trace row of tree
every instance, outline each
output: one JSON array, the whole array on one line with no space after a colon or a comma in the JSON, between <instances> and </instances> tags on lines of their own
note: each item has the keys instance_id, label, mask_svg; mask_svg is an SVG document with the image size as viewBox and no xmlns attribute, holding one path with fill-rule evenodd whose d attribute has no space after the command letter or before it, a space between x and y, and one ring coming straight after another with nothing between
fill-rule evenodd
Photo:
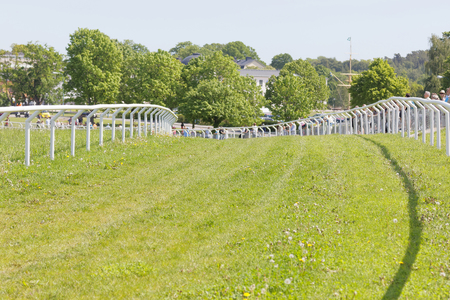
<instances>
[{"instance_id":1,"label":"row of tree","mask_svg":"<svg viewBox=\"0 0 450 300\"><path fill-rule=\"evenodd\" d=\"M146 102L177 108L191 121L200 119L216 126L224 122L235 125L248 124L259 121L260 107L267 106L278 119L288 120L306 116L313 109L321 108L326 100L337 106L346 106L347 89L340 87L331 72L343 82L346 78L338 74L339 70L345 70L344 65L336 60L320 57L315 60L295 60L287 53L274 56L271 63L274 68L281 69L279 76L270 78L264 98L254 79L240 76L234 59L248 57L259 58L255 50L241 42L233 42L226 44L211 44L199 47L189 42L180 43L168 52L160 50L152 52L142 45L129 40L118 42L98 30L79 29L71 35L65 58L51 47L34 43L23 45L13 45L10 51L1 51L0 75L6 100L10 106L14 100L21 103L27 98L41 104L44 99L48 102L61 98L61 88L65 89L75 103L97 104L121 102L125 103ZM393 59L376 59L372 61L353 61L354 69L361 70L361 75L354 78L350 91L353 97L352 106L372 103L377 100L414 91L412 96L422 96L423 86L416 87L410 82L413 75L416 80L425 78L431 87L439 89L450 82L450 33L446 32L442 38L434 36L430 39L431 49L427 51L415 51L404 58L396 54ZM197 51L204 54L185 66L178 59L187 56ZM427 75L417 75L411 70L423 70ZM62 80L66 84L55 89ZM396 76L396 72L409 77Z\"/></svg>"},{"instance_id":2,"label":"row of tree","mask_svg":"<svg viewBox=\"0 0 450 300\"><path fill-rule=\"evenodd\" d=\"M269 92L266 98L253 78L240 76L239 69L233 58L241 51L241 55L253 55L252 49L237 41L222 46L223 51L212 51L194 59L186 66L168 52L160 50L152 52L142 45L129 40L120 42L109 37L98 30L79 29L71 35L65 59L51 47L30 43L26 45L14 45L9 53L4 51L0 75L11 104L13 98L19 103L31 98L38 106L45 100L49 101L49 96L60 82L64 82L64 90L76 104L123 103L147 102L178 109L189 121L198 120L217 126L224 122L233 125L250 124L254 122L261 122L261 106L269 106L280 119L296 118L307 115L311 109L321 107L328 94L324 78L319 76L310 63L301 60L290 62L283 67L279 77L272 77L268 85ZM179 45L177 52L185 49ZM224 54L225 50L232 54Z\"/></svg>"}]
</instances>

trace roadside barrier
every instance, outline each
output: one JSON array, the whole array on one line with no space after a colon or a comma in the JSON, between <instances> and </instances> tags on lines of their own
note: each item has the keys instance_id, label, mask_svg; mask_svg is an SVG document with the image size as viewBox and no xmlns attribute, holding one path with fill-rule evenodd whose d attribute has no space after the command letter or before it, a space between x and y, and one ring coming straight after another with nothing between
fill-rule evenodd
<instances>
[{"instance_id":1,"label":"roadside barrier","mask_svg":"<svg viewBox=\"0 0 450 300\"><path fill-rule=\"evenodd\" d=\"M430 133L430 145L436 145L437 149L441 149L441 128L445 128L446 142L446 155L450 157L450 125L449 120L450 104L437 100L428 100L421 98L392 97L372 104L343 111L319 114L315 116L271 125L235 127L222 127L218 128L173 130L173 134L188 137L198 137L214 139L241 138L251 138L270 137L286 135L298 135L303 136L337 134L371 134L382 133L397 134L401 132L401 137L414 137L417 141L421 130L423 143L426 143L426 136ZM434 136L436 131L436 143Z\"/></svg>"},{"instance_id":2,"label":"roadside barrier","mask_svg":"<svg viewBox=\"0 0 450 300\"><path fill-rule=\"evenodd\" d=\"M90 151L90 131L93 127L90 123L91 118L99 112L99 144L103 145L103 134L105 129L112 132L111 141L115 140L116 127L115 123L117 115L122 112L122 141L125 141L126 131L128 131L131 139L135 130L134 123L134 115L137 114L137 135L141 137L142 131L146 137L148 130L156 135L167 134L171 134L171 128L177 119L176 115L169 109L161 106L148 104L110 104L108 105L74 105L32 106L0 107L0 129L25 129L25 162L26 166L30 166L30 134L32 129L46 129L50 130L50 158L54 160L55 121L67 111L75 111L75 113L71 118L70 125L62 125L57 127L60 129L66 129L71 130L71 142L70 147L72 156L75 156L75 130L80 129L86 130L86 150ZM51 116L50 121L34 124L30 123L44 111L56 111L57 113ZM10 122L8 117L11 113L26 112L27 117L25 124L18 122ZM112 125L108 128L103 126L104 119L107 114L111 114L112 118ZM86 126L76 124L77 118L81 116L84 112L87 112L84 117L86 120ZM129 113L129 120L130 124L127 129L125 116ZM143 116L143 125L142 123L141 116Z\"/></svg>"}]
</instances>

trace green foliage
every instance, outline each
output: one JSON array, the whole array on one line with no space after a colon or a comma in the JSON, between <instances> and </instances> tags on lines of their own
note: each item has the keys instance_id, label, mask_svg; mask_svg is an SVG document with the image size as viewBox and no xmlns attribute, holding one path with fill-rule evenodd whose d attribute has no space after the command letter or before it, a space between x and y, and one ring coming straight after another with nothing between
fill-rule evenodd
<instances>
[{"instance_id":1,"label":"green foliage","mask_svg":"<svg viewBox=\"0 0 450 300\"><path fill-rule=\"evenodd\" d=\"M182 77L185 87L184 91L179 94L179 111L189 120L201 119L204 122L212 123L216 128L223 121L227 120L234 123L247 124L254 122L261 113L260 109L264 103L264 99L261 94L260 88L253 79L240 76L237 65L233 62L232 58L225 56L220 52L214 52L212 55L199 58L191 61L183 71Z\"/></svg>"},{"instance_id":2,"label":"green foliage","mask_svg":"<svg viewBox=\"0 0 450 300\"><path fill-rule=\"evenodd\" d=\"M283 53L285 54L281 54L275 55L272 59L271 66L278 70L282 69L284 66L284 65L293 61L293 59L291 55L287 53Z\"/></svg>"},{"instance_id":3,"label":"green foliage","mask_svg":"<svg viewBox=\"0 0 450 300\"><path fill-rule=\"evenodd\" d=\"M105 34L97 30L92 30L85 28L80 28L70 36L70 42L67 51L68 58L65 73L71 77L66 86L68 91L73 91L76 95L74 101L80 104L114 103L119 92L123 55L116 42L112 40Z\"/></svg>"},{"instance_id":4,"label":"green foliage","mask_svg":"<svg viewBox=\"0 0 450 300\"><path fill-rule=\"evenodd\" d=\"M369 104L394 96L404 96L409 90L408 80L403 77L397 77L392 67L388 63L388 62L380 58L376 58L369 66L369 70L365 71L359 76L355 77L349 90L352 96L351 104L353 107L357 106L361 106L365 104Z\"/></svg>"},{"instance_id":5,"label":"green foliage","mask_svg":"<svg viewBox=\"0 0 450 300\"><path fill-rule=\"evenodd\" d=\"M141 103L146 102L170 107L174 107L173 100L179 88L180 82L180 78L183 65L166 51L158 50L158 52L131 52L131 54L124 56L123 64L121 69L122 77L120 88L120 92L117 99L126 103Z\"/></svg>"},{"instance_id":6,"label":"green foliage","mask_svg":"<svg viewBox=\"0 0 450 300\"><path fill-rule=\"evenodd\" d=\"M430 48L428 51L429 60L426 64L426 69L429 75L425 81L425 90L438 92L440 89L444 89L450 86L450 65L450 37L448 36L448 32L443 32L442 38L438 37L439 36L433 34L430 39ZM437 76L446 76L442 79L438 79Z\"/></svg>"},{"instance_id":7,"label":"green foliage","mask_svg":"<svg viewBox=\"0 0 450 300\"><path fill-rule=\"evenodd\" d=\"M233 41L235 42L230 42L225 45L222 50L223 54L226 55L237 58L238 59L244 59L247 57L251 57L263 63L264 64L260 59L255 49L251 47L244 44L243 42L239 41Z\"/></svg>"},{"instance_id":8,"label":"green foliage","mask_svg":"<svg viewBox=\"0 0 450 300\"><path fill-rule=\"evenodd\" d=\"M265 96L269 103L272 114L283 120L288 121L308 116L311 110L323 108L323 101L327 100L329 95L329 91L326 85L324 76L320 76L309 62L300 59L285 65L281 71L278 77L273 76L269 79L267 91Z\"/></svg>"},{"instance_id":9,"label":"green foliage","mask_svg":"<svg viewBox=\"0 0 450 300\"><path fill-rule=\"evenodd\" d=\"M193 54L194 53L199 53L201 48L200 46L196 45L189 41L185 41L187 42L182 42L178 43L175 47L169 50L169 53L175 57L176 58L184 59L186 57Z\"/></svg>"},{"instance_id":10,"label":"green foliage","mask_svg":"<svg viewBox=\"0 0 450 300\"><path fill-rule=\"evenodd\" d=\"M423 97L424 93L424 86L420 84L413 82L409 81L410 93L411 97Z\"/></svg>"},{"instance_id":11,"label":"green foliage","mask_svg":"<svg viewBox=\"0 0 450 300\"><path fill-rule=\"evenodd\" d=\"M328 107L339 107L344 108L348 107L348 92L346 87L340 86L341 82L333 77L335 76L343 82L347 81L347 77L338 73L333 76L331 74L331 70L327 68L322 65L316 65L315 69L319 75L327 78L327 85L330 91L328 101Z\"/></svg>"},{"instance_id":12,"label":"green foliage","mask_svg":"<svg viewBox=\"0 0 450 300\"><path fill-rule=\"evenodd\" d=\"M19 45L13 44L10 52L12 56L6 57L2 62L0 76L4 80L3 87L6 88L6 93L12 105L12 97L15 96L17 102L23 101L27 98L35 101L38 106L45 100L49 100L49 94L54 94L54 89L62 79L62 74L54 74L60 72L63 67L63 57L52 47L31 42L25 45ZM23 53L23 60L19 59L19 53ZM7 51L2 51L2 55L7 54ZM11 89L12 93L8 90Z\"/></svg>"}]
</instances>

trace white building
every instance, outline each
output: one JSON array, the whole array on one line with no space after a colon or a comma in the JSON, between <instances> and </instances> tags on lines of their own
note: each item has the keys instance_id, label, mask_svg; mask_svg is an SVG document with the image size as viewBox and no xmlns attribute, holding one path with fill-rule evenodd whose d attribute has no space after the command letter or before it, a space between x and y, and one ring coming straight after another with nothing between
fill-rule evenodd
<instances>
[{"instance_id":1,"label":"white building","mask_svg":"<svg viewBox=\"0 0 450 300\"><path fill-rule=\"evenodd\" d=\"M247 69L243 69L239 70L241 76L253 76L254 80L256 81L257 85L261 87L263 94L265 94L267 87L267 83L269 79L272 75L277 76L279 76L280 71L278 70L267 70Z\"/></svg>"}]
</instances>

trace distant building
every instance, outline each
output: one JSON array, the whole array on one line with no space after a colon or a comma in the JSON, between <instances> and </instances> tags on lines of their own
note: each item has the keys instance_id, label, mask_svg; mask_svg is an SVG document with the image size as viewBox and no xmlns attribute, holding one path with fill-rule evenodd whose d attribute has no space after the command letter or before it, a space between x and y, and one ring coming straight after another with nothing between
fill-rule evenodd
<instances>
[{"instance_id":1,"label":"distant building","mask_svg":"<svg viewBox=\"0 0 450 300\"><path fill-rule=\"evenodd\" d=\"M266 68L264 67L267 67L258 61L250 57L246 57L246 59L244 60L239 60L235 59L235 63L242 69L246 69L249 67L254 67L262 69Z\"/></svg>"},{"instance_id":2,"label":"distant building","mask_svg":"<svg viewBox=\"0 0 450 300\"><path fill-rule=\"evenodd\" d=\"M264 95L266 91L266 86L269 79L272 75L277 76L279 76L280 71L278 70L266 70L246 69L242 69L240 70L239 71L241 76L253 76L256 83L260 86L263 93Z\"/></svg>"}]
</instances>

